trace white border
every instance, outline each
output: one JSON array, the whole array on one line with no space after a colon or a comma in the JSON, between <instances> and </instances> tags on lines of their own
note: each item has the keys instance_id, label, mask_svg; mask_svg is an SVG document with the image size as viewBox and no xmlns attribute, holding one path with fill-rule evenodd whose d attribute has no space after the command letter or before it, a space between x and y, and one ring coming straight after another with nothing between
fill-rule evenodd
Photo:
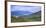
<instances>
[{"instance_id":1,"label":"white border","mask_svg":"<svg viewBox=\"0 0 46 28\"><path fill-rule=\"evenodd\" d=\"M10 26L18 26L29 25L35 25L44 24L44 4L40 4L32 3L24 3L12 2L7 2L7 25ZM15 23L11 23L11 17L10 13L11 15L10 11L11 13L10 9L10 5L21 5L28 6L26 5L31 6L41 6L41 12L42 10L41 15L42 19L41 17L41 22L21 22Z\"/></svg>"}]
</instances>

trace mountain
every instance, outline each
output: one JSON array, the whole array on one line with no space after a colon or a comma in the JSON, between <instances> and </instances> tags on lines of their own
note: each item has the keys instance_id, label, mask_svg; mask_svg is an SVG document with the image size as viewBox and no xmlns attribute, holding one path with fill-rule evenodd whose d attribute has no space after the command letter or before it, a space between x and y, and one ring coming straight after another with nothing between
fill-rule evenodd
<instances>
[{"instance_id":1,"label":"mountain","mask_svg":"<svg viewBox=\"0 0 46 28\"><path fill-rule=\"evenodd\" d=\"M34 16L37 17L41 16L41 11L38 12L27 15L21 16L18 17L29 18L30 18Z\"/></svg>"},{"instance_id":2,"label":"mountain","mask_svg":"<svg viewBox=\"0 0 46 28\"><path fill-rule=\"evenodd\" d=\"M11 11L11 16L21 16L25 15L32 14L32 12L24 11Z\"/></svg>"},{"instance_id":3,"label":"mountain","mask_svg":"<svg viewBox=\"0 0 46 28\"><path fill-rule=\"evenodd\" d=\"M41 15L41 11L38 11L38 12L31 14L34 15Z\"/></svg>"}]
</instances>

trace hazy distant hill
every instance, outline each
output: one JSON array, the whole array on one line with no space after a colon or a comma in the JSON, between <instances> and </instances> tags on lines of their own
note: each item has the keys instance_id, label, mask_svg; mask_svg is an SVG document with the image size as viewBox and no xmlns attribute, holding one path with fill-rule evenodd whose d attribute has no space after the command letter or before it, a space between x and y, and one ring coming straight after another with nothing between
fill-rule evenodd
<instances>
[{"instance_id":1,"label":"hazy distant hill","mask_svg":"<svg viewBox=\"0 0 46 28\"><path fill-rule=\"evenodd\" d=\"M29 15L19 16L20 19L20 17L25 19L24 20L28 19L34 21L34 20L37 21L41 21L41 11L37 12Z\"/></svg>"},{"instance_id":2,"label":"hazy distant hill","mask_svg":"<svg viewBox=\"0 0 46 28\"><path fill-rule=\"evenodd\" d=\"M27 15L21 16L22 17L28 17L37 16L41 16L41 11L38 12Z\"/></svg>"},{"instance_id":3,"label":"hazy distant hill","mask_svg":"<svg viewBox=\"0 0 46 28\"><path fill-rule=\"evenodd\" d=\"M32 14L32 12L24 11L11 11L11 16L22 16L28 14Z\"/></svg>"},{"instance_id":4,"label":"hazy distant hill","mask_svg":"<svg viewBox=\"0 0 46 28\"><path fill-rule=\"evenodd\" d=\"M37 12L31 15L41 15L41 11Z\"/></svg>"}]
</instances>

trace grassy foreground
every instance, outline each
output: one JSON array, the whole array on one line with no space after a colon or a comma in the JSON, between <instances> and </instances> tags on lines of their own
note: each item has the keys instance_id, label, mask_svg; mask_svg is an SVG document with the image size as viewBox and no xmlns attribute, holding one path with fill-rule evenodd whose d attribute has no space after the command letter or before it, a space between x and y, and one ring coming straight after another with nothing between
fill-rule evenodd
<instances>
[{"instance_id":1,"label":"grassy foreground","mask_svg":"<svg viewBox=\"0 0 46 28\"><path fill-rule=\"evenodd\" d=\"M37 21L41 21L41 16L37 16L27 17L20 17L16 18L16 16L11 16L11 22L28 22Z\"/></svg>"}]
</instances>

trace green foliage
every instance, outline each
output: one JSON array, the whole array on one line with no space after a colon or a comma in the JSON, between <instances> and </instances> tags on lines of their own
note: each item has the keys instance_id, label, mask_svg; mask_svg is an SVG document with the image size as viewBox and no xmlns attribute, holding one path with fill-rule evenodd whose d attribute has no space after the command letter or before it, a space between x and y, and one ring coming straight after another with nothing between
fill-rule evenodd
<instances>
[{"instance_id":1,"label":"green foliage","mask_svg":"<svg viewBox=\"0 0 46 28\"><path fill-rule=\"evenodd\" d=\"M22 17L17 17L16 19L16 16L11 16L11 22L26 22L37 21L41 21L41 16L37 16L27 17L26 18Z\"/></svg>"},{"instance_id":2,"label":"green foliage","mask_svg":"<svg viewBox=\"0 0 46 28\"><path fill-rule=\"evenodd\" d=\"M11 16L11 22L16 22L16 17L15 16Z\"/></svg>"}]
</instances>

